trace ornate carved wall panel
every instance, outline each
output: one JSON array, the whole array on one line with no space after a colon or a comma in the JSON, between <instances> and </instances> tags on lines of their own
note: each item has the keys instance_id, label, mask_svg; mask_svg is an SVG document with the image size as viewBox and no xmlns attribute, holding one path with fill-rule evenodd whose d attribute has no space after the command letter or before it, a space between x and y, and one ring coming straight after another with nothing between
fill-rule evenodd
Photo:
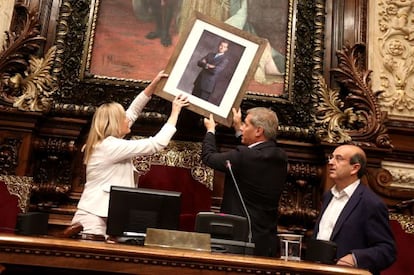
<instances>
[{"instance_id":1,"label":"ornate carved wall panel","mask_svg":"<svg viewBox=\"0 0 414 275\"><path fill-rule=\"evenodd\" d=\"M384 122L387 118L387 114L381 110L378 102L379 92L374 92L371 88L371 84L370 77L371 71L365 69L363 61L366 53L364 44L356 44L352 46L347 45L341 50L337 52L339 62L338 67L332 69L332 73L342 89L329 89L321 76L319 79L319 89L314 95L316 103L315 121L317 128L317 133L322 141L330 143L355 143L361 146L389 148L393 147Z\"/></svg>"},{"instance_id":2,"label":"ornate carved wall panel","mask_svg":"<svg viewBox=\"0 0 414 275\"><path fill-rule=\"evenodd\" d=\"M388 118L385 122L394 145L391 155L382 161L382 167L389 172L388 180L383 185L389 193L402 198L409 199L413 197L413 187L412 169L414 162L412 137L414 132L414 71L413 67L414 55L412 50L414 46L413 38L414 28L414 3L410 1L379 1L369 0L369 44L367 60L369 68L372 72L372 89L379 94L378 101L381 110L387 113Z\"/></svg>"},{"instance_id":3,"label":"ornate carved wall panel","mask_svg":"<svg viewBox=\"0 0 414 275\"><path fill-rule=\"evenodd\" d=\"M36 123L39 118L39 114L35 113L31 113L29 114L17 111L12 108L5 108L0 106L0 157L1 161L0 170L0 174L9 175L16 175L20 176L31 175L32 172L31 167L31 163L33 160L31 154L32 150L31 146L34 136L34 132L36 127Z\"/></svg>"},{"instance_id":4,"label":"ornate carved wall panel","mask_svg":"<svg viewBox=\"0 0 414 275\"><path fill-rule=\"evenodd\" d=\"M412 50L414 46L414 3L411 1L391 1L379 0L381 1L370 0L370 49L369 67L374 71L373 84L373 89L379 91L383 91L380 98L380 103L383 110L388 112L390 118L394 118L398 120L414 120L414 54Z\"/></svg>"}]
</instances>

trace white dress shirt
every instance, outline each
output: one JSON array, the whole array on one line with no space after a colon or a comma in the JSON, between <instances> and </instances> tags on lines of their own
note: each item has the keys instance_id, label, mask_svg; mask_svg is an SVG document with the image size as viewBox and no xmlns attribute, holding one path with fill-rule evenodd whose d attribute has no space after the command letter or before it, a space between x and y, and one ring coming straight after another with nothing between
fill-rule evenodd
<instances>
[{"instance_id":1,"label":"white dress shirt","mask_svg":"<svg viewBox=\"0 0 414 275\"><path fill-rule=\"evenodd\" d=\"M321 240L325 240L329 241L338 218L347 203L360 182L359 180L351 184L341 191L339 193L335 185L331 189L333 196L322 216L319 225L319 230L317 234L317 239Z\"/></svg>"}]
</instances>

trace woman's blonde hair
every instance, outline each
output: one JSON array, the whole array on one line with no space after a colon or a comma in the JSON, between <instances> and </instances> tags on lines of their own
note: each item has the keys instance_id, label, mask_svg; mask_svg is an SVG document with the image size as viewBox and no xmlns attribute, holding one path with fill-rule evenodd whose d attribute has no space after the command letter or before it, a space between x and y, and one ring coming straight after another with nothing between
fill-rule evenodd
<instances>
[{"instance_id":1,"label":"woman's blonde hair","mask_svg":"<svg viewBox=\"0 0 414 275\"><path fill-rule=\"evenodd\" d=\"M125 117L125 110L121 104L114 102L103 104L96 110L92 120L90 129L86 143L83 148L84 153L84 157L83 162L86 165L89 160L92 153L95 145L99 143L109 136L120 137L120 127L122 122Z\"/></svg>"}]
</instances>

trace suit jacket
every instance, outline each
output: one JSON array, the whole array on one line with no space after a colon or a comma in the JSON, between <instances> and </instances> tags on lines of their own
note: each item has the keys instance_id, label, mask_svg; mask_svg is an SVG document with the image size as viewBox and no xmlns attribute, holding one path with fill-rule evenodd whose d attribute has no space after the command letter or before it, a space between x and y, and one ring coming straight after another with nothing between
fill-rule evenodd
<instances>
[{"instance_id":1,"label":"suit jacket","mask_svg":"<svg viewBox=\"0 0 414 275\"><path fill-rule=\"evenodd\" d=\"M396 260L396 251L394 237L389 224L388 209L382 200L371 190L366 186L360 183L339 216L332 233L330 240L337 244L337 260L349 253L353 253L356 259L359 268L367 269L374 274L379 274L380 271L390 266ZM315 238L319 230L319 223L322 216L333 196L331 192L329 191L324 194L321 212L316 222L314 233Z\"/></svg>"},{"instance_id":2,"label":"suit jacket","mask_svg":"<svg viewBox=\"0 0 414 275\"><path fill-rule=\"evenodd\" d=\"M223 197L221 208L221 212L241 216L246 216L246 215L229 171L226 167L226 160L230 160L233 173L251 219L253 240L256 247L255 255L273 256L277 253L279 246L277 240L278 203L287 177L287 155L281 148L277 147L276 142L272 141L263 142L251 148L244 146L237 146L234 150L218 153L215 142L215 135L211 133L207 133L203 142L202 157L203 162L208 166L216 170L226 172Z\"/></svg>"},{"instance_id":3,"label":"suit jacket","mask_svg":"<svg viewBox=\"0 0 414 275\"><path fill-rule=\"evenodd\" d=\"M214 91L216 85L217 79L225 68L229 62L229 60L226 54L224 54L216 58L215 57L215 53L210 53L197 62L198 66L203 68L194 82L196 90L202 90L211 93ZM215 65L215 68L206 69L205 66L206 63L202 62L204 58L208 64Z\"/></svg>"}]
</instances>

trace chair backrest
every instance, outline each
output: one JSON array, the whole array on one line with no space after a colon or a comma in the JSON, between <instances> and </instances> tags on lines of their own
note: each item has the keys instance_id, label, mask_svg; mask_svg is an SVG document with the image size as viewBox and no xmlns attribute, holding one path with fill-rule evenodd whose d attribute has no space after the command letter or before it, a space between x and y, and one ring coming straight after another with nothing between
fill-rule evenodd
<instances>
[{"instance_id":1,"label":"chair backrest","mask_svg":"<svg viewBox=\"0 0 414 275\"><path fill-rule=\"evenodd\" d=\"M248 241L249 230L247 218L245 217L221 213L207 212L200 212L196 215L195 230L196 232L205 233L209 233L211 236L211 238L218 239L223 239L237 241L241 241L245 242Z\"/></svg>"},{"instance_id":2,"label":"chair backrest","mask_svg":"<svg viewBox=\"0 0 414 275\"><path fill-rule=\"evenodd\" d=\"M142 188L149 188L181 192L182 194L182 202L180 222L180 230L190 231L194 231L196 213L203 211L210 211L212 202L212 193L214 177L214 170L204 165L201 160L201 143L197 142L177 141L171 141L165 149L157 153L146 156L139 156L134 159L134 164L138 172L138 186ZM144 138L135 136L135 139Z\"/></svg>"},{"instance_id":3,"label":"chair backrest","mask_svg":"<svg viewBox=\"0 0 414 275\"><path fill-rule=\"evenodd\" d=\"M25 177L5 175L0 175L0 232L6 232L13 233L15 230L18 214L27 212L29 206L32 184L32 177Z\"/></svg>"},{"instance_id":4,"label":"chair backrest","mask_svg":"<svg viewBox=\"0 0 414 275\"><path fill-rule=\"evenodd\" d=\"M414 266L412 262L412 249L414 246L414 216L404 215L402 214L390 213L390 225L395 237L397 252L397 258L393 265L387 269L381 272L382 275L391 275L414 274Z\"/></svg>"}]
</instances>

